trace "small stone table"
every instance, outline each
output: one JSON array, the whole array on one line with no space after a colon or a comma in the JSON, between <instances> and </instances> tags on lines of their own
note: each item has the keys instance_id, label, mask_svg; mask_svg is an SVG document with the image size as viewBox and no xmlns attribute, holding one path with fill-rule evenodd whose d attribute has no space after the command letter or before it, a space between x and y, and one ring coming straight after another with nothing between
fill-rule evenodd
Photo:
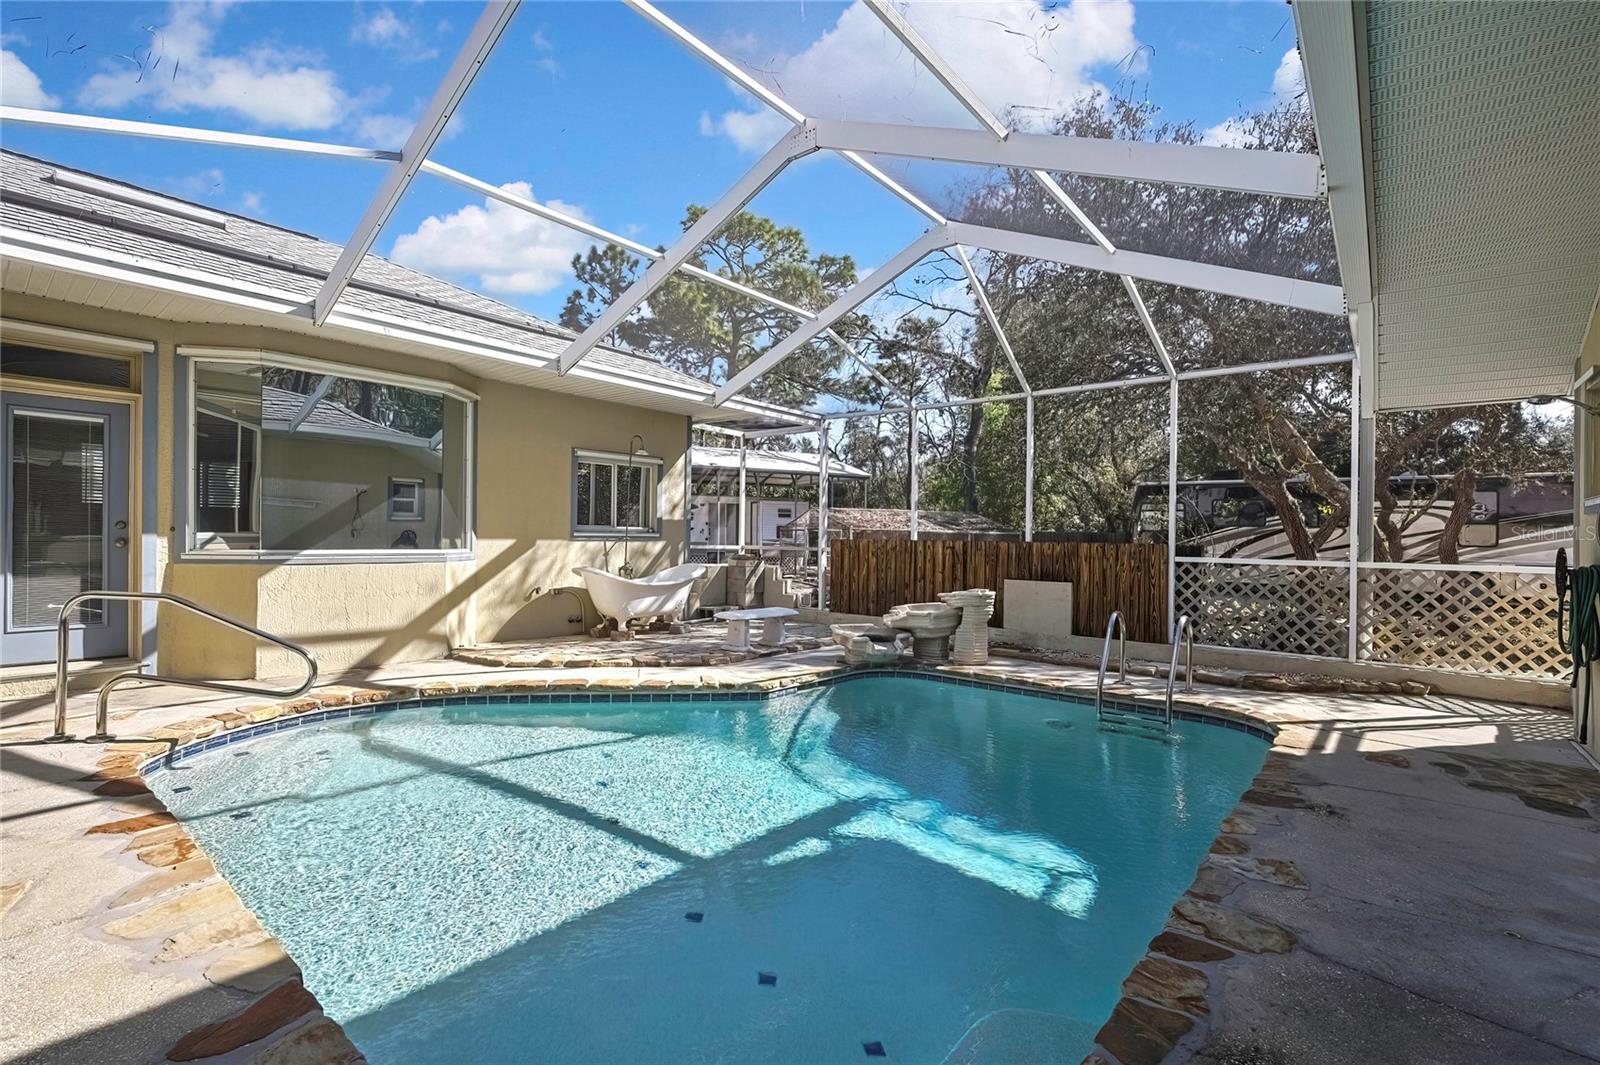
<instances>
[{"instance_id":1,"label":"small stone table","mask_svg":"<svg viewBox=\"0 0 1600 1065\"><path fill-rule=\"evenodd\" d=\"M784 641L784 623L787 618L798 616L799 610L786 607L764 607L722 611L715 613L714 618L729 623L723 647L730 650L750 651L749 627L752 621L762 621L762 633L759 643L770 646L780 646Z\"/></svg>"}]
</instances>

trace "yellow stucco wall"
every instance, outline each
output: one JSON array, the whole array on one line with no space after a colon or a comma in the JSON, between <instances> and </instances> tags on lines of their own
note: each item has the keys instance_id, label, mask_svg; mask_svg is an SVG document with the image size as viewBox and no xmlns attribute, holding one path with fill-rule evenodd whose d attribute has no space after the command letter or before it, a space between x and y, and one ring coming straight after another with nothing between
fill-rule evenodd
<instances>
[{"instance_id":1,"label":"yellow stucco wall","mask_svg":"<svg viewBox=\"0 0 1600 1065\"><path fill-rule=\"evenodd\" d=\"M311 647L325 675L353 666L436 658L465 643L577 631L572 596L550 594L559 587L579 591L588 625L597 619L573 567L621 561L622 545L570 538L573 448L625 452L632 433L641 434L649 453L665 460L659 490L662 538L631 544L632 563L642 572L683 560L686 530L684 485L689 428L685 417L470 377L453 367L405 355L261 328L164 321L6 293L5 317L155 342L160 379L156 509L161 538L155 559L161 587ZM176 469L174 433L183 420L173 402L177 345L265 349L355 366L373 367L456 384L480 395L476 429L476 548L472 560L446 562L320 563L183 559L174 501L189 490ZM293 656L164 607L157 632L160 669L171 674L217 678L282 675L293 671Z\"/></svg>"}]
</instances>

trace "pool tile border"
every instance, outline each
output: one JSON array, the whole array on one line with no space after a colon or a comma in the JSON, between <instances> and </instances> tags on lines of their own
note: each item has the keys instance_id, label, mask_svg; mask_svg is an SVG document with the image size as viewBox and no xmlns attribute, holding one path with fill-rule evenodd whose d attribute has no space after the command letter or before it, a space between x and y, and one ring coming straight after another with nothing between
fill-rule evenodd
<instances>
[{"instance_id":1,"label":"pool tile border","mask_svg":"<svg viewBox=\"0 0 1600 1065\"><path fill-rule=\"evenodd\" d=\"M907 667L847 668L798 681L712 691L687 686L661 689L615 688L603 692L563 691L506 692L501 694L402 696L391 699L296 712L300 701L276 705L283 717L222 731L206 738L180 744L139 764L136 771L146 779L198 755L294 729L415 709L497 705L528 706L591 705L599 703L722 703L768 701L870 678L911 678L949 685L1085 705L1090 702L1084 693L1016 680L1004 681L981 679L931 668ZM1208 725L1249 734L1270 744L1276 736L1274 728L1219 712L1174 705L1173 718L1177 721ZM1164 719L1164 709L1141 700L1106 698L1106 708L1155 722Z\"/></svg>"}]
</instances>

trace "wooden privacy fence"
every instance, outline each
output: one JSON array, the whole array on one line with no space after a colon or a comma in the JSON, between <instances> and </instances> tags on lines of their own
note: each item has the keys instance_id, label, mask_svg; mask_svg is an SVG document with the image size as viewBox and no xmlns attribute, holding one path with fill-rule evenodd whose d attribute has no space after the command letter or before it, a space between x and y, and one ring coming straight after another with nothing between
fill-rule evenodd
<instances>
[{"instance_id":1,"label":"wooden privacy fence","mask_svg":"<svg viewBox=\"0 0 1600 1065\"><path fill-rule=\"evenodd\" d=\"M1071 582L1073 586L1073 633L1079 635L1101 636L1112 610L1122 610L1129 640L1166 643L1167 565L1165 545L1137 543L1069 543L908 540L840 540L830 543L828 571L829 609L844 613L877 615L900 603L934 601L939 593L979 587L994 589L998 598L992 626L1004 625L1004 580L1019 579Z\"/></svg>"}]
</instances>

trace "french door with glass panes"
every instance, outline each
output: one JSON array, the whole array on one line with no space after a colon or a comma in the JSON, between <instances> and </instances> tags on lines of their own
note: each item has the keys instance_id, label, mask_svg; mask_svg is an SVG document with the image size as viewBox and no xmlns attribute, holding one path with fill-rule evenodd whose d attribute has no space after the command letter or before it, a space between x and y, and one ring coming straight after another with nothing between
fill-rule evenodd
<instances>
[{"instance_id":1,"label":"french door with glass panes","mask_svg":"<svg viewBox=\"0 0 1600 1065\"><path fill-rule=\"evenodd\" d=\"M128 587L130 543L128 484L129 414L127 406L59 397L33 396L12 392L3 399L3 498L4 618L0 665L54 661L59 612L68 597L90 590L124 590ZM77 610L69 633L71 658L122 658L129 652L126 604L88 601Z\"/></svg>"}]
</instances>

